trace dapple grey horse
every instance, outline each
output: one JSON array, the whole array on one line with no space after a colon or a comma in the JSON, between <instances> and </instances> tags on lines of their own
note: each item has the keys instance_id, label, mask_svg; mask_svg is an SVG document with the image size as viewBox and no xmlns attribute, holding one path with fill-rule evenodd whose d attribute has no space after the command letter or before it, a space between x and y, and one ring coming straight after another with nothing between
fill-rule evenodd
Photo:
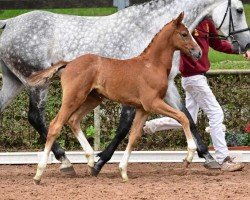
<instances>
[{"instance_id":1,"label":"dapple grey horse","mask_svg":"<svg viewBox=\"0 0 250 200\"><path fill-rule=\"evenodd\" d=\"M0 28L5 28L0 38L0 63L2 68L3 78L3 85L0 94L0 108L1 113L25 86L28 89L30 101L28 119L32 126L45 138L47 133L47 128L45 124L44 110L48 86L47 84L42 87L32 87L27 82L27 78L33 73L43 69L51 67L52 64L62 61L70 61L79 56L86 53L91 53L98 54L103 56L124 59L132 58L140 54L147 46L155 34L159 31L166 21L176 17L179 12L184 11L186 16L184 22L191 32L201 20L206 16L211 16L217 26L225 36L235 41L235 45L240 51L244 52L249 45L250 41L250 36L246 22L242 2L237 0L153 0L151 2L127 8L112 15L103 17L83 17L55 14L43 11L35 11L13 18L0 21ZM176 108L182 109L189 118L192 132L198 147L199 156L204 157L207 163L212 163L212 166L218 167L215 161L209 153L200 136L189 114L181 103L179 95L173 80L178 70L179 53L176 53L174 60L173 67L169 79L169 87L166 95L166 99L170 105ZM128 133L134 117L134 108L124 106L121 115L121 119L116 136L109 146L100 154L100 158L93 170L93 174L97 175L103 166L111 157L120 142ZM74 169L63 151L56 142L51 149L58 160L62 162L60 169L65 172L73 173ZM93 150L90 145L86 142L86 138L82 138L86 144L84 150L88 156L88 164L91 168L94 165Z\"/></svg>"}]
</instances>

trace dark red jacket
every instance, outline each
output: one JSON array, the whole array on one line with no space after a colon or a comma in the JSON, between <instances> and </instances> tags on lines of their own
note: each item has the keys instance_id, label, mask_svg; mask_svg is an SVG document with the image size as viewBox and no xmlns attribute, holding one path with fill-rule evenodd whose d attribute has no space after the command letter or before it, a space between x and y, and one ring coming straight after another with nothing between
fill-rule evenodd
<instances>
[{"instance_id":1,"label":"dark red jacket","mask_svg":"<svg viewBox=\"0 0 250 200\"><path fill-rule=\"evenodd\" d=\"M182 76L185 77L196 75L204 73L208 71L210 67L210 63L208 57L209 46L216 50L221 52L233 54L235 53L232 48L232 46L228 41L219 39L218 37L213 37L218 34L215 26L212 20L210 19L205 18L202 22L201 21L192 34L194 38L195 39L202 50L202 58L197 61L195 61L191 58L183 54L181 54L180 64L180 68L179 69L181 73Z\"/></svg>"}]
</instances>

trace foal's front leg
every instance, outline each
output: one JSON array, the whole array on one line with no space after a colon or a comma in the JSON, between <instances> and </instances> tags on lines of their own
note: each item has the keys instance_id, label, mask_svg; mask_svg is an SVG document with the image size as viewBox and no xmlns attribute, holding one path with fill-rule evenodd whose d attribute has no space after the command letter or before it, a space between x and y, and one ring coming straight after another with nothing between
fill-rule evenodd
<instances>
[{"instance_id":1,"label":"foal's front leg","mask_svg":"<svg viewBox=\"0 0 250 200\"><path fill-rule=\"evenodd\" d=\"M177 88L173 80L171 78L168 82L168 88L167 93L165 97L165 99L169 104L172 107L180 110L185 114L189 121L191 132L193 136L195 143L196 141L198 156L201 158L205 158L206 161L205 162L204 166L210 169L219 169L221 168L219 164L217 162L211 155L208 150L208 149L207 145L203 142L202 137L198 130L197 129L196 125L191 116L189 112L185 106L181 103L181 99Z\"/></svg>"},{"instance_id":2,"label":"foal's front leg","mask_svg":"<svg viewBox=\"0 0 250 200\"><path fill-rule=\"evenodd\" d=\"M181 111L185 114L189 121L190 125L191 132L196 143L197 147L198 156L202 158L205 158L206 162L205 160L204 167L205 167L209 169L221 169L221 167L217 161L212 157L208 150L208 148L203 141L201 135L197 129L196 125L193 120L189 112L186 107L182 107Z\"/></svg>"},{"instance_id":3,"label":"foal's front leg","mask_svg":"<svg viewBox=\"0 0 250 200\"><path fill-rule=\"evenodd\" d=\"M154 100L153 101L152 105L147 106L147 111L163 115L173 118L179 122L180 122L182 126L187 140L188 148L188 154L184 161L185 161L186 165L187 165L192 162L194 156L195 150L196 152L197 147L193 138L192 135L190 128L189 121L183 112L173 108L164 102L162 99L158 98Z\"/></svg>"},{"instance_id":4,"label":"foal's front leg","mask_svg":"<svg viewBox=\"0 0 250 200\"><path fill-rule=\"evenodd\" d=\"M124 183L125 182L128 181L127 170L128 161L131 154L132 149L134 145L142 135L142 128L146 120L147 120L148 114L144 109L137 109L136 112L135 116L129 137L129 141L123 156L122 160L119 165L119 169Z\"/></svg>"}]
</instances>

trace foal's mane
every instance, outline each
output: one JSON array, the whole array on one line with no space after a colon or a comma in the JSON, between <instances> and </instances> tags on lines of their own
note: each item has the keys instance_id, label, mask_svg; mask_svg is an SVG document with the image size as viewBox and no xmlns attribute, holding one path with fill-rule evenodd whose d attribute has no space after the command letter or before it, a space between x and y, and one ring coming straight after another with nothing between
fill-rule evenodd
<instances>
[{"instance_id":1,"label":"foal's mane","mask_svg":"<svg viewBox=\"0 0 250 200\"><path fill-rule=\"evenodd\" d=\"M154 41L158 36L166 27L167 26L171 24L171 22L172 24L174 20L171 21L163 26L163 28L154 36L149 44L144 50L141 54L142 55L143 55L147 54Z\"/></svg>"}]
</instances>

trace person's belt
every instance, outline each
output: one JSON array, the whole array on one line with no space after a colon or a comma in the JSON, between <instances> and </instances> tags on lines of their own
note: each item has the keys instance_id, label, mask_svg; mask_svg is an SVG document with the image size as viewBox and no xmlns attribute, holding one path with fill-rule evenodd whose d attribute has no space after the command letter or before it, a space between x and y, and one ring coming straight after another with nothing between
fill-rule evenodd
<instances>
[{"instance_id":1,"label":"person's belt","mask_svg":"<svg viewBox=\"0 0 250 200\"><path fill-rule=\"evenodd\" d=\"M206 76L207 74L205 71L204 73L200 73L189 75L180 75L183 77L189 77L197 75L201 75Z\"/></svg>"}]
</instances>

